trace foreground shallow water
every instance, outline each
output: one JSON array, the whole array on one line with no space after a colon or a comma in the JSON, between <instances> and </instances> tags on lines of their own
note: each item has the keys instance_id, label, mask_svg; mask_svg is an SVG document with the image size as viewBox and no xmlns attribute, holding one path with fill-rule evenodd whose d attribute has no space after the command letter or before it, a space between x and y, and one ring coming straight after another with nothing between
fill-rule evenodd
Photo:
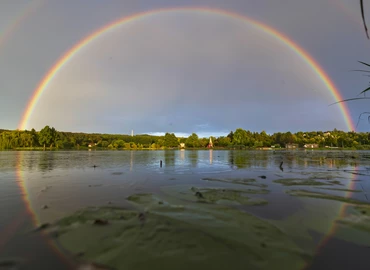
<instances>
[{"instance_id":1,"label":"foreground shallow water","mask_svg":"<svg viewBox=\"0 0 370 270\"><path fill-rule=\"evenodd\" d=\"M370 196L370 151L257 151L175 150L171 151L114 151L0 152L0 269L78 269L90 262L111 266L119 269L147 269L166 262L169 268L223 269L227 266L240 269L368 269L370 245L370 211L368 207ZM43 230L34 231L40 224ZM95 265L95 269L106 268Z\"/></svg>"}]
</instances>

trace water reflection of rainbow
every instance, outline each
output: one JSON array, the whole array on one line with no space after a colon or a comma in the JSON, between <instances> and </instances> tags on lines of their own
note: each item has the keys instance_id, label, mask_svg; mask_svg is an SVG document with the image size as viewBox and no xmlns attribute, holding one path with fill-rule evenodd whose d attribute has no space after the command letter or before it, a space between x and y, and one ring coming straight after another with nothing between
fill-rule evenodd
<instances>
[{"instance_id":1,"label":"water reflection of rainbow","mask_svg":"<svg viewBox=\"0 0 370 270\"><path fill-rule=\"evenodd\" d=\"M345 203L344 202L339 204L341 205L339 208L338 213L329 228L328 232L323 238L318 245L315 252L317 255L321 250L336 233L338 228L337 222L335 221L339 220L345 216L347 208L351 204ZM352 181L356 179L356 174L352 174L348 184L346 187L349 190L354 190L355 188L355 183L356 182ZM353 193L354 192L345 192L345 198L351 198ZM359 170L357 166L355 166L354 171L355 171ZM311 265L307 264L305 268L306 269Z\"/></svg>"},{"instance_id":2,"label":"water reflection of rainbow","mask_svg":"<svg viewBox=\"0 0 370 270\"><path fill-rule=\"evenodd\" d=\"M250 18L243 15L228 11L203 7L183 7L181 8L168 8L148 11L131 15L114 21L104 26L81 40L70 49L61 57L57 61L47 73L34 91L26 107L19 125L19 129L26 129L30 118L42 94L56 75L68 61L72 59L78 52L86 47L90 43L107 32L115 29L124 24L131 23L151 16L174 12L186 12L201 13L202 15L213 14L234 18L248 24L273 37L286 46L303 60L317 75L325 85L330 92L336 102L343 99L339 91L330 78L323 69L313 57L291 39L282 33L272 27ZM342 113L342 116L347 126L350 131L355 130L346 103L340 103L339 106Z\"/></svg>"},{"instance_id":3,"label":"water reflection of rainbow","mask_svg":"<svg viewBox=\"0 0 370 270\"><path fill-rule=\"evenodd\" d=\"M32 202L29 191L28 192L27 182L23 173L22 165L24 167L24 151L18 151L17 154L17 166L16 164L17 183L21 191L22 198L24 202L26 208L26 212L28 213L31 218L33 225L37 226L41 225L40 221L35 213L35 207ZM60 249L57 245L56 242L45 233L41 231L40 233L46 244L51 247L54 252L63 263L69 268L66 269L72 269L74 263L67 257L65 255ZM12 229L15 233L18 228L16 227Z\"/></svg>"},{"instance_id":4,"label":"water reflection of rainbow","mask_svg":"<svg viewBox=\"0 0 370 270\"><path fill-rule=\"evenodd\" d=\"M39 225L39 222L35 214L35 213L34 209L32 205L32 201L30 199L30 194L27 188L27 182L23 174L22 164L24 163L24 152L18 150L17 155L17 165L16 169L17 179L17 183L21 191L22 198L25 204L26 209L27 213L29 213L32 219L33 224L38 225Z\"/></svg>"}]
</instances>

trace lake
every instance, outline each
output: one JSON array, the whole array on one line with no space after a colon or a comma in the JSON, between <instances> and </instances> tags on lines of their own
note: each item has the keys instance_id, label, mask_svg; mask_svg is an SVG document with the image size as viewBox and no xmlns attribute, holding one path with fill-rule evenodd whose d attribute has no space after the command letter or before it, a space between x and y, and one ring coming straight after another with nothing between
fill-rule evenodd
<instances>
[{"instance_id":1,"label":"lake","mask_svg":"<svg viewBox=\"0 0 370 270\"><path fill-rule=\"evenodd\" d=\"M207 259L215 261L214 269L225 269L228 265L235 269L243 269L242 264L249 269L370 269L370 209L367 205L370 199L370 151L324 151L304 150L284 151L191 150L135 151L93 151L0 151L0 269L105 269L100 267L90 268L80 268L95 256L98 262L109 262L112 266L123 265L116 257L127 252L126 269L137 265L136 269L153 269L161 259L176 269L189 269L193 265L203 267ZM83 209L92 209L92 207L104 207L112 215L122 208L138 212L138 219L126 219L127 212L120 213L121 222L112 217L104 219L105 212L80 212L79 217L90 215L98 226L93 227L90 223L81 225L87 233L92 230L91 235L85 236L75 231L77 226L58 222L63 218ZM90 246L81 243L105 233L103 239L111 239L109 234L123 226L127 226L124 233L109 242L103 242L110 254L89 247L97 244L91 240ZM53 229L34 231L40 224L48 224L58 232L58 236L53 235ZM74 250L78 245L83 251L78 258L74 257L79 250ZM139 263L135 256L139 256L142 262L148 257L148 264ZM82 238L71 246L70 242L73 237ZM129 234L128 227L136 229ZM188 258L192 262L186 267ZM155 249L162 252L154 254ZM137 241L131 239L134 234ZM233 262L224 265L228 260Z\"/></svg>"}]
</instances>

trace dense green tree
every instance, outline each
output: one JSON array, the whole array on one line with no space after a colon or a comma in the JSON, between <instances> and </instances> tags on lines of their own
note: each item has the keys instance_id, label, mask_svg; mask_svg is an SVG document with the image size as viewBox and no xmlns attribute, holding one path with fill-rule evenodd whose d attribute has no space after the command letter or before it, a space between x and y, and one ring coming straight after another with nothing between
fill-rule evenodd
<instances>
[{"instance_id":1,"label":"dense green tree","mask_svg":"<svg viewBox=\"0 0 370 270\"><path fill-rule=\"evenodd\" d=\"M174 133L166 133L164 137L164 146L169 148L178 147L179 143L177 138Z\"/></svg>"},{"instance_id":2,"label":"dense green tree","mask_svg":"<svg viewBox=\"0 0 370 270\"><path fill-rule=\"evenodd\" d=\"M40 145L44 145L44 149L46 145L50 145L50 149L55 142L57 138L57 133L54 127L50 128L49 126L45 126L39 133L39 135L38 137Z\"/></svg>"},{"instance_id":3,"label":"dense green tree","mask_svg":"<svg viewBox=\"0 0 370 270\"><path fill-rule=\"evenodd\" d=\"M189 147L199 147L199 139L197 134L196 133L192 133L187 139L186 142L186 146Z\"/></svg>"}]
</instances>

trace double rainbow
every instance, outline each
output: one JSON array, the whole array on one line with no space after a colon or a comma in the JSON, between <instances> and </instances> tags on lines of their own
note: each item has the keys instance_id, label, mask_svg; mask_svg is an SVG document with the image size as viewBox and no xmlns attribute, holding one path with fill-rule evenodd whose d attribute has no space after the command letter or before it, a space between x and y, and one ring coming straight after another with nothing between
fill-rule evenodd
<instances>
[{"instance_id":1,"label":"double rainbow","mask_svg":"<svg viewBox=\"0 0 370 270\"><path fill-rule=\"evenodd\" d=\"M110 23L97 30L81 40L71 48L61 57L57 61L47 73L34 91L27 105L20 122L18 128L22 130L26 129L30 118L38 102L50 83L56 75L63 67L70 60L81 50L96 39L100 37L107 32L115 29L122 25L137 21L151 16L180 11L195 12L206 14L215 14L217 15L231 17L249 24L269 35L273 37L285 45L293 52L301 58L317 75L323 82L328 89L336 102L343 99L340 92L330 78L323 69L313 57L301 47L288 37L272 27L250 18L234 12L202 7L182 7L180 8L168 8L148 11L121 18ZM355 130L354 125L352 121L347 107L345 103L340 103L339 106L346 125L350 131Z\"/></svg>"}]
</instances>

